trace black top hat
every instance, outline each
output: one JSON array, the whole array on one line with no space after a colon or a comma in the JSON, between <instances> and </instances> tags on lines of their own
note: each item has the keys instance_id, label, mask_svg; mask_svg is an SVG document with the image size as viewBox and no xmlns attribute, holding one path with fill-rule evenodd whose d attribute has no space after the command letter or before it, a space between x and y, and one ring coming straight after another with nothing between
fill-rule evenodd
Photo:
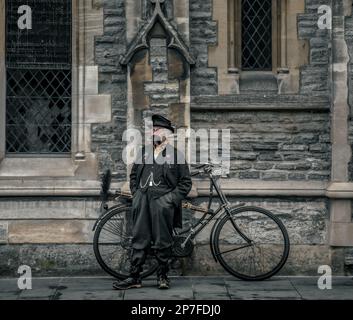
<instances>
[{"instance_id":1,"label":"black top hat","mask_svg":"<svg viewBox=\"0 0 353 320\"><path fill-rule=\"evenodd\" d=\"M174 129L172 125L171 126L171 121L164 117L160 115L156 114L155 113L152 117L153 126L157 126L166 128L170 130L174 133Z\"/></svg>"}]
</instances>

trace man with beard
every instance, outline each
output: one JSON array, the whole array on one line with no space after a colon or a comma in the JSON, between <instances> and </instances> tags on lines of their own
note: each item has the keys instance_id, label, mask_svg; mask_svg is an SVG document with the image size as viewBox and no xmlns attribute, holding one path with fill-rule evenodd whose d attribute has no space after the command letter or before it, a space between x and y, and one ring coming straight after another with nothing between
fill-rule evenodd
<instances>
[{"instance_id":1,"label":"man with beard","mask_svg":"<svg viewBox=\"0 0 353 320\"><path fill-rule=\"evenodd\" d=\"M132 209L133 220L132 239L132 251L130 273L128 278L122 281L114 282L113 289L121 289L138 288L142 286L140 274L144 265L148 249L153 248L158 264L157 276L159 289L168 289L171 284L167 275L169 268L168 261L172 253L173 237L173 227L182 228L182 201L191 190L192 184L188 165L183 154L171 145L168 138L172 136L174 131L170 121L161 115L152 115L153 124L152 137L153 144L146 149L142 148L142 152L133 165L130 176L130 188L133 196Z\"/></svg>"}]
</instances>

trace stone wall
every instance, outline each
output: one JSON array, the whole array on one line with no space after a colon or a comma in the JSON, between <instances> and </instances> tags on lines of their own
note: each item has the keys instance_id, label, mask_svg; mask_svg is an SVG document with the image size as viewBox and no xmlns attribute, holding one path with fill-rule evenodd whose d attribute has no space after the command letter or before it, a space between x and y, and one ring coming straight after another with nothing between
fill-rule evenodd
<instances>
[{"instance_id":1,"label":"stone wall","mask_svg":"<svg viewBox=\"0 0 353 320\"><path fill-rule=\"evenodd\" d=\"M99 203L96 199L62 198L40 199L42 200L28 199L1 199L0 206L2 217L7 222L0 222L0 230L6 230L1 237L1 249L0 272L1 276L16 276L18 266L25 264L30 265L34 276L43 276L104 274L97 263L94 256L92 242L93 237L92 226L98 214ZM288 230L291 243L290 257L281 274L309 275L315 275L318 265L330 263L330 249L327 245L328 211L328 205L326 199L314 198L288 198L284 199L268 198L246 198L229 198L231 204L235 204L239 201L243 201L250 205L263 206L274 212L277 216L281 218ZM214 262L209 247L209 238L213 222L197 236L195 249L191 259L183 259L184 267L176 263L172 272L176 274L192 275L199 274L226 274L222 267ZM199 218L198 216L191 216L189 211L185 210L184 221L185 226ZM199 198L195 203L201 205L206 205L206 198ZM338 266L337 272L342 273L342 266ZM214 201L213 208L216 208L218 202Z\"/></svg>"},{"instance_id":2,"label":"stone wall","mask_svg":"<svg viewBox=\"0 0 353 320\"><path fill-rule=\"evenodd\" d=\"M234 167L246 172L234 173L234 177L242 179L307 180L328 180L330 163L329 128L330 119L328 115L310 112L297 114L269 112L253 113L249 112L235 113L226 116L222 113L215 115L210 112L204 115L192 115L191 124L193 128L210 126L209 119L215 117L220 120L211 126L221 128L222 118L226 118L227 127L232 128ZM112 94L112 122L108 124L98 124L93 126L92 131L93 152L99 153L100 171L108 167L113 169L116 178L122 181L126 178L126 169L121 158L123 143L116 143L122 140L122 133L126 127L127 89L126 71L118 64L119 56L126 51L125 31L126 27L124 1L114 1L104 0L104 35L96 38L96 62L99 66L100 93ZM212 0L201 1L190 0L190 49L197 62L191 71L191 96L206 95L217 95L217 69L208 67L208 47L217 43L217 33L216 22L212 20ZM318 12L317 14L318 1L308 0L306 4L306 13L298 16L299 37L310 42L310 64L302 68L300 94L327 95L329 90L330 33L326 30L319 30L317 26ZM320 1L319 4L330 4L330 1ZM255 130L250 130L248 124L252 124ZM267 136L261 133L271 129Z\"/></svg>"},{"instance_id":3,"label":"stone wall","mask_svg":"<svg viewBox=\"0 0 353 320\"><path fill-rule=\"evenodd\" d=\"M17 276L17 270L20 265L30 265L34 276L45 275L96 274L103 274L94 256L92 242L93 236L92 227L98 215L99 202L93 199L75 198L48 198L42 197L38 199L10 198L12 199L1 198L0 203L1 218L0 223L0 262L0 276Z\"/></svg>"},{"instance_id":4,"label":"stone wall","mask_svg":"<svg viewBox=\"0 0 353 320\"><path fill-rule=\"evenodd\" d=\"M330 177L330 124L329 114L322 112L300 112L246 111L200 112L193 111L191 121L193 129L207 128L211 129L231 129L231 165L229 178L281 181L294 180L316 180L327 181ZM212 123L208 120L212 118Z\"/></svg>"},{"instance_id":5,"label":"stone wall","mask_svg":"<svg viewBox=\"0 0 353 320\"><path fill-rule=\"evenodd\" d=\"M126 181L126 168L122 160L122 150L123 152L122 136L125 129L127 116L126 112L127 108L127 78L126 71L118 63L120 55L124 55L126 48L126 25L124 0L104 0L103 4L104 22L104 35L96 37L96 43L95 58L96 62L99 67L99 89L100 93L111 94L112 108L112 123L92 125L92 151L98 153L99 165L99 171L101 172L107 168L111 169L115 178L120 181Z\"/></svg>"},{"instance_id":6,"label":"stone wall","mask_svg":"<svg viewBox=\"0 0 353 320\"><path fill-rule=\"evenodd\" d=\"M324 5L332 6L332 0L307 0L306 3L305 13L298 16L298 31L300 39L307 40L309 41L310 48L309 55L309 65L303 67L301 72L300 91L301 94L308 94L312 96L328 94L331 90L330 85L331 81L330 76L331 48L331 31L326 29L324 30L319 29L317 24L319 17L318 10L319 6Z\"/></svg>"},{"instance_id":7,"label":"stone wall","mask_svg":"<svg viewBox=\"0 0 353 320\"><path fill-rule=\"evenodd\" d=\"M196 65L191 71L191 95L216 95L218 91L217 76L217 69L208 67L208 47L217 43L217 33L216 22L212 20L212 4L213 0L205 0L201 1L197 0L190 0L190 52L196 59Z\"/></svg>"}]
</instances>

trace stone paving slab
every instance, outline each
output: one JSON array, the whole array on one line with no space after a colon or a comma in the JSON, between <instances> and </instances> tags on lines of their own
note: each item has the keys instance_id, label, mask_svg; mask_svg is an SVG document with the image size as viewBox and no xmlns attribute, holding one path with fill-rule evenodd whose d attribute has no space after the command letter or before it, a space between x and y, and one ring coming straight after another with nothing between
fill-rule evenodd
<instances>
[{"instance_id":1,"label":"stone paving slab","mask_svg":"<svg viewBox=\"0 0 353 320\"><path fill-rule=\"evenodd\" d=\"M167 290L158 290L155 276L143 280L143 288L127 290L112 290L112 283L116 280L109 277L69 277L47 278L32 278L32 290L19 290L17 286L17 279L0 279L0 300L128 300L231 300L269 300L278 299L295 300L299 299L312 300L353 300L353 277L333 277L331 290L320 290L317 285L318 277L275 277L265 281L248 282L240 280L230 276L208 277L194 276L188 277L172 276L171 281L171 288Z\"/></svg>"},{"instance_id":2,"label":"stone paving slab","mask_svg":"<svg viewBox=\"0 0 353 320\"><path fill-rule=\"evenodd\" d=\"M309 300L353 300L353 278L333 278L332 283L332 289L319 290L317 284L317 278L291 278L290 280L293 285L300 294L302 299Z\"/></svg>"},{"instance_id":3,"label":"stone paving slab","mask_svg":"<svg viewBox=\"0 0 353 320\"><path fill-rule=\"evenodd\" d=\"M234 290L235 291L231 290L229 292L232 300L297 300L301 299L301 297L297 292L288 290L258 290L254 289L256 290L244 290L240 291Z\"/></svg>"},{"instance_id":4,"label":"stone paving slab","mask_svg":"<svg viewBox=\"0 0 353 320\"><path fill-rule=\"evenodd\" d=\"M17 279L1 279L0 277L0 293L10 292L17 291L18 289L17 283Z\"/></svg>"},{"instance_id":5,"label":"stone paving slab","mask_svg":"<svg viewBox=\"0 0 353 320\"><path fill-rule=\"evenodd\" d=\"M170 277L172 289L166 290L159 290L157 287L157 280L153 278L143 281L143 287L131 290L125 290L124 300L144 300L148 299L159 300L190 300L194 299L192 287L192 282L188 279Z\"/></svg>"},{"instance_id":6,"label":"stone paving slab","mask_svg":"<svg viewBox=\"0 0 353 320\"><path fill-rule=\"evenodd\" d=\"M226 285L224 278L219 277L219 278L212 279L196 278L192 280L192 285L195 299L202 300L206 299L213 300L230 300L231 298Z\"/></svg>"},{"instance_id":7,"label":"stone paving slab","mask_svg":"<svg viewBox=\"0 0 353 320\"><path fill-rule=\"evenodd\" d=\"M52 300L123 300L123 292L115 291L111 289L113 280L110 278L93 278L62 278L58 286L54 296Z\"/></svg>"},{"instance_id":8,"label":"stone paving slab","mask_svg":"<svg viewBox=\"0 0 353 320\"><path fill-rule=\"evenodd\" d=\"M18 296L18 293L14 292L10 293L12 292L8 293L1 293L0 297L0 301L3 300L17 300Z\"/></svg>"},{"instance_id":9,"label":"stone paving slab","mask_svg":"<svg viewBox=\"0 0 353 320\"><path fill-rule=\"evenodd\" d=\"M56 293L52 300L123 300L123 292L119 292L111 290L100 290L98 291L90 291L92 292L86 291L60 291Z\"/></svg>"},{"instance_id":10,"label":"stone paving slab","mask_svg":"<svg viewBox=\"0 0 353 320\"><path fill-rule=\"evenodd\" d=\"M59 282L57 278L53 278L49 279L33 279L32 282L32 290L22 290L20 291L18 299L39 300L48 300L54 295Z\"/></svg>"},{"instance_id":11,"label":"stone paving slab","mask_svg":"<svg viewBox=\"0 0 353 320\"><path fill-rule=\"evenodd\" d=\"M228 292L222 293L201 293L195 292L194 295L195 300L231 300L231 297Z\"/></svg>"},{"instance_id":12,"label":"stone paving slab","mask_svg":"<svg viewBox=\"0 0 353 320\"><path fill-rule=\"evenodd\" d=\"M16 300L21 292L22 291L18 289L17 283L17 279L0 279L0 300Z\"/></svg>"},{"instance_id":13,"label":"stone paving slab","mask_svg":"<svg viewBox=\"0 0 353 320\"><path fill-rule=\"evenodd\" d=\"M271 279L273 280L250 282L246 281L242 281L231 279L226 279L225 282L232 300L244 300L263 299L267 300L280 299L301 299L300 294L296 290L288 279L276 278Z\"/></svg>"}]
</instances>

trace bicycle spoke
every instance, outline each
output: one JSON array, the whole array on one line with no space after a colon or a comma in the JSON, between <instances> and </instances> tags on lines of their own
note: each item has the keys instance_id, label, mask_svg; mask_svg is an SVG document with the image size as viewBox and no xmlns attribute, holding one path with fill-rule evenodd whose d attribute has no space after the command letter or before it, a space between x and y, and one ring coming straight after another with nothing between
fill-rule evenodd
<instances>
[{"instance_id":1,"label":"bicycle spoke","mask_svg":"<svg viewBox=\"0 0 353 320\"><path fill-rule=\"evenodd\" d=\"M108 239L108 240L110 239L111 241L119 243L121 241L118 241L119 238L119 240L122 238L120 237L116 237L118 236L108 233L103 233L101 237L101 239Z\"/></svg>"},{"instance_id":2,"label":"bicycle spoke","mask_svg":"<svg viewBox=\"0 0 353 320\"><path fill-rule=\"evenodd\" d=\"M107 230L114 234L118 235L122 234L122 231L120 227L115 225L114 225L112 221L108 221L110 222L106 223L105 228Z\"/></svg>"},{"instance_id":3,"label":"bicycle spoke","mask_svg":"<svg viewBox=\"0 0 353 320\"><path fill-rule=\"evenodd\" d=\"M274 255L272 252L264 251L266 250L262 251L262 255L268 257L267 261L272 261L275 259L273 259L274 257L278 259L278 256Z\"/></svg>"},{"instance_id":4,"label":"bicycle spoke","mask_svg":"<svg viewBox=\"0 0 353 320\"><path fill-rule=\"evenodd\" d=\"M231 252L245 248L251 246L251 244L246 244L248 245L244 245L244 246L233 249L231 249L221 252L215 255L217 256L222 254Z\"/></svg>"},{"instance_id":5,"label":"bicycle spoke","mask_svg":"<svg viewBox=\"0 0 353 320\"><path fill-rule=\"evenodd\" d=\"M114 235L119 235L119 233L116 233L116 230L114 228L107 224L107 225L104 226L103 230L109 232Z\"/></svg>"},{"instance_id":6,"label":"bicycle spoke","mask_svg":"<svg viewBox=\"0 0 353 320\"><path fill-rule=\"evenodd\" d=\"M123 254L121 260L120 258L119 270L121 270L123 269L122 266L125 266L130 264L126 262L129 262L129 256L131 255L127 253L131 253L127 250L125 250Z\"/></svg>"},{"instance_id":7,"label":"bicycle spoke","mask_svg":"<svg viewBox=\"0 0 353 320\"><path fill-rule=\"evenodd\" d=\"M217 249L215 254L219 257L219 261L226 270L240 278L249 279L263 279L268 277L277 272L287 258L289 245L283 234L283 230L279 226L278 218L277 221L271 213L263 209L250 207L250 208L238 209L234 210L233 220L237 228L233 224L227 216L222 220L216 229L216 243ZM241 234L242 234L252 241L251 244L247 244Z\"/></svg>"},{"instance_id":8,"label":"bicycle spoke","mask_svg":"<svg viewBox=\"0 0 353 320\"><path fill-rule=\"evenodd\" d=\"M112 232L112 233L119 234L121 234L121 228L116 224L112 222L114 221L110 221L105 225L110 227L108 228L113 231Z\"/></svg>"}]
</instances>

